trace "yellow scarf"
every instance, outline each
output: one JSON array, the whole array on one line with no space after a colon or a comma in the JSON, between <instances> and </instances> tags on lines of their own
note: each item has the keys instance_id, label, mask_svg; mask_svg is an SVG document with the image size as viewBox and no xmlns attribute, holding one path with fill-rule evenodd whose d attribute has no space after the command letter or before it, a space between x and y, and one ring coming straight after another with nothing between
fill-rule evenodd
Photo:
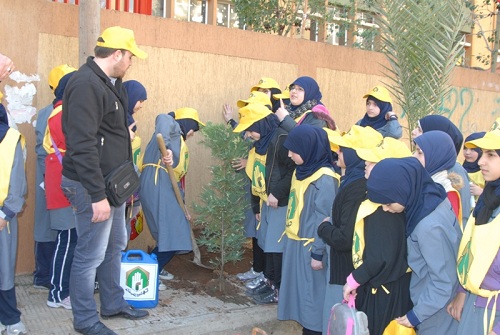
<instances>
[{"instance_id":1,"label":"yellow scarf","mask_svg":"<svg viewBox=\"0 0 500 335\"><path fill-rule=\"evenodd\" d=\"M493 326L497 300L500 291L492 291L481 288L482 282L492 263L499 251L500 245L500 240L498 237L500 233L500 215L486 224L475 226L475 218L471 215L467 223L459 248L457 264L457 271L459 280L462 286L472 293L482 297L488 298L487 303L488 307L491 300L494 300L492 311L492 316L488 323L487 308L485 309L484 322L484 328L486 333L490 332Z\"/></svg>"},{"instance_id":2,"label":"yellow scarf","mask_svg":"<svg viewBox=\"0 0 500 335\"><path fill-rule=\"evenodd\" d=\"M298 234L300 226L300 218L301 212L304 206L304 194L311 183L317 180L324 175L330 176L334 178L339 179L338 175L330 168L326 167L322 167L310 176L302 180L297 180L294 172L292 179L291 187L287 211L287 216L285 232L288 237L292 239L305 241L304 246L314 242L314 237L299 237Z\"/></svg>"},{"instance_id":3,"label":"yellow scarf","mask_svg":"<svg viewBox=\"0 0 500 335\"><path fill-rule=\"evenodd\" d=\"M179 158L179 162L175 168L173 170L177 181L180 181L182 177L186 175L188 170L189 160L189 153L187 145L186 145L184 140L181 136L181 142Z\"/></svg>"},{"instance_id":4,"label":"yellow scarf","mask_svg":"<svg viewBox=\"0 0 500 335\"><path fill-rule=\"evenodd\" d=\"M55 153L55 149L54 149L51 137L50 130L49 126L47 125L44 136L43 141L43 147L48 154L50 154ZM59 105L52 111L48 119L49 120L58 114L62 112L62 105ZM60 152L64 153L66 150L64 149L58 148Z\"/></svg>"},{"instance_id":5,"label":"yellow scarf","mask_svg":"<svg viewBox=\"0 0 500 335\"><path fill-rule=\"evenodd\" d=\"M187 174L189 162L189 155L188 148L185 143L182 137L181 140L181 145L179 157L179 161L177 165L173 170L177 182L179 182L183 176ZM157 183L159 169L163 169L167 173L169 172L165 167L161 165L161 157L156 164L152 163L142 164L142 155L139 161L140 171L147 166L156 167L155 180L155 186Z\"/></svg>"},{"instance_id":6,"label":"yellow scarf","mask_svg":"<svg viewBox=\"0 0 500 335\"><path fill-rule=\"evenodd\" d=\"M353 237L352 255L353 265L356 270L363 262L363 254L365 246L364 233L364 218L374 213L381 204L374 203L369 200L364 200L361 204L358 210L355 222L355 227Z\"/></svg>"},{"instance_id":7,"label":"yellow scarf","mask_svg":"<svg viewBox=\"0 0 500 335\"><path fill-rule=\"evenodd\" d=\"M136 165L138 165L139 161L139 157L141 152L141 139L140 137L136 135L132 141L131 144L132 149L132 153L133 163Z\"/></svg>"},{"instance_id":8,"label":"yellow scarf","mask_svg":"<svg viewBox=\"0 0 500 335\"><path fill-rule=\"evenodd\" d=\"M12 128L9 128L4 138L0 143L0 151L2 154L2 164L0 164L0 206L3 206L5 199L7 198L12 170L17 142L21 139L21 144L24 150L24 137L16 130Z\"/></svg>"},{"instance_id":9,"label":"yellow scarf","mask_svg":"<svg viewBox=\"0 0 500 335\"><path fill-rule=\"evenodd\" d=\"M251 185L252 195L259 196L261 200L265 202L267 201L266 184L266 155L261 155L256 153L253 147L249 152L248 158L246 166L245 171L247 175L252 181Z\"/></svg>"}]
</instances>

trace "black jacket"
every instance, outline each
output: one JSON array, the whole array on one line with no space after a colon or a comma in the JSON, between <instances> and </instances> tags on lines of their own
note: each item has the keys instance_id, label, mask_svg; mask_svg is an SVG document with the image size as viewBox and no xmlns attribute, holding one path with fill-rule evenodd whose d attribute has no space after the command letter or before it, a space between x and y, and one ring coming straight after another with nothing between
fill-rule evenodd
<instances>
[{"instance_id":1,"label":"black jacket","mask_svg":"<svg viewBox=\"0 0 500 335\"><path fill-rule=\"evenodd\" d=\"M344 285L347 277L354 269L352 258L352 246L355 221L360 204L366 199L366 178L359 178L340 190L334 200L331 219L332 223L325 221L318 228L318 236L324 240L331 248L330 261L334 266L330 266L330 284Z\"/></svg>"},{"instance_id":2,"label":"black jacket","mask_svg":"<svg viewBox=\"0 0 500 335\"><path fill-rule=\"evenodd\" d=\"M114 86L109 78L94 61L93 57L89 57L86 62L72 77L68 83L63 96L62 117L62 127L66 140L67 151L63 159L63 169L62 174L67 178L81 182L91 197L92 202L97 202L106 198L105 191L104 178L107 174L127 160L131 160L131 150L130 137L127 125L127 94L121 79L117 79Z\"/></svg>"},{"instance_id":3,"label":"black jacket","mask_svg":"<svg viewBox=\"0 0 500 335\"><path fill-rule=\"evenodd\" d=\"M278 200L278 206L280 207L287 206L291 183L292 176L295 169L295 164L288 156L288 150L282 146L288 134L289 133L281 128L277 128L267 150L266 159L266 192L268 195L272 193ZM252 195L252 209L254 213L260 213L260 197Z\"/></svg>"}]
</instances>

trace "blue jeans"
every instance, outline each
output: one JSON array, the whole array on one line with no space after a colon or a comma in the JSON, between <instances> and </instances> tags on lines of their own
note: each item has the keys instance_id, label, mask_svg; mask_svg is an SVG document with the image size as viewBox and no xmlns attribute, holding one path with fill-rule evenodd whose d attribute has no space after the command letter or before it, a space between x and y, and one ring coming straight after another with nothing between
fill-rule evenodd
<instances>
[{"instance_id":1,"label":"blue jeans","mask_svg":"<svg viewBox=\"0 0 500 335\"><path fill-rule=\"evenodd\" d=\"M91 326L99 321L96 303L94 299L94 285L96 274L98 279L101 308L101 314L110 315L117 313L129 306L123 297L123 290L120 285L121 251L126 248L127 240L125 224L125 204L117 208L111 207L110 219L102 222L94 223L90 222L93 215L92 202L89 194L80 182L69 179L63 176L61 186L64 193L71 202L76 219L76 227L78 238L71 270L70 281L70 293L72 308L74 329L79 329Z\"/></svg>"}]
</instances>

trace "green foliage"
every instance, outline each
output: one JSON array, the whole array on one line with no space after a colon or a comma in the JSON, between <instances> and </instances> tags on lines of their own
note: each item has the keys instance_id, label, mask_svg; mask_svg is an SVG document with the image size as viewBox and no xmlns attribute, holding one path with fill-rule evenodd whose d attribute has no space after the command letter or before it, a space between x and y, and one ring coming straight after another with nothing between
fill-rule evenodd
<instances>
[{"instance_id":1,"label":"green foliage","mask_svg":"<svg viewBox=\"0 0 500 335\"><path fill-rule=\"evenodd\" d=\"M465 24L465 5L464 1L448 0L385 0L378 10L381 14L378 24L381 28L381 34L384 45L383 51L389 61L390 65L387 69L388 87L395 99L402 107L404 116L408 118L409 128L409 136L411 142L411 130L416 126L419 119L426 115L439 112L439 108L450 89L450 78L455 65L455 61L462 50L462 46L457 42L460 29Z\"/></svg>"},{"instance_id":2,"label":"green foliage","mask_svg":"<svg viewBox=\"0 0 500 335\"><path fill-rule=\"evenodd\" d=\"M496 61L498 53L500 36L500 1L496 0L484 0L480 3L469 0L465 0L466 7L471 11L470 24L473 28L477 28L476 38L480 39L484 41L484 45L488 53L481 53L472 56L477 60L486 66L490 66L491 73L496 71ZM496 17L496 29L491 29L491 26L485 27L480 23L482 19Z\"/></svg>"},{"instance_id":3,"label":"green foliage","mask_svg":"<svg viewBox=\"0 0 500 335\"><path fill-rule=\"evenodd\" d=\"M324 0L307 0L308 7L304 12L304 0L233 0L235 10L238 16L240 28L252 29L254 31L268 33L273 33L284 36L294 30L295 34L305 27L305 18L310 15L313 19L319 23L325 22L328 15Z\"/></svg>"},{"instance_id":4,"label":"green foliage","mask_svg":"<svg viewBox=\"0 0 500 335\"><path fill-rule=\"evenodd\" d=\"M248 143L243 140L239 134L233 133L229 126L209 122L201 131L204 136L202 143L211 150L213 161L209 163L212 179L204 188L200 196L202 204L195 204L194 208L198 216L195 222L203 227L201 234L197 241L201 245L206 247L208 251L218 255L209 261L219 273L221 291L224 286L224 264L241 260L243 253L243 245L246 240L244 235L242 222L245 217L245 211L249 204L248 200L245 196L245 186L248 179L244 171L236 172L231 165L231 160L240 157L246 157L248 153Z\"/></svg>"}]
</instances>

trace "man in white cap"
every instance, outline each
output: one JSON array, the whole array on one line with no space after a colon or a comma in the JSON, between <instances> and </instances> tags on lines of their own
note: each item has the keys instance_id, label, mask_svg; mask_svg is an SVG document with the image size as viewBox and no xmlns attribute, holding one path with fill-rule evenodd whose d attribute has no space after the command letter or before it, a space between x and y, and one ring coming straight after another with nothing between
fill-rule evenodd
<instances>
[{"instance_id":1,"label":"man in white cap","mask_svg":"<svg viewBox=\"0 0 500 335\"><path fill-rule=\"evenodd\" d=\"M103 318L119 316L130 319L144 318L150 314L146 311L134 309L124 300L120 280L121 251L126 248L127 240L125 224L125 204L111 206L106 195L104 177L125 162L132 159L130 137L127 125L127 96L121 80L131 65L133 56L143 59L147 57L146 53L137 47L133 31L118 26L107 28L98 39L94 52L96 57L89 57L84 65L73 75L66 88L63 99L62 127L66 140L67 150L63 160L63 169L62 188L74 208L78 240L74 255L70 279L70 296L74 320L73 325L77 332L87 335L110 335L117 334L100 322L94 297L94 280L97 274L101 304L100 313Z\"/></svg>"}]
</instances>

